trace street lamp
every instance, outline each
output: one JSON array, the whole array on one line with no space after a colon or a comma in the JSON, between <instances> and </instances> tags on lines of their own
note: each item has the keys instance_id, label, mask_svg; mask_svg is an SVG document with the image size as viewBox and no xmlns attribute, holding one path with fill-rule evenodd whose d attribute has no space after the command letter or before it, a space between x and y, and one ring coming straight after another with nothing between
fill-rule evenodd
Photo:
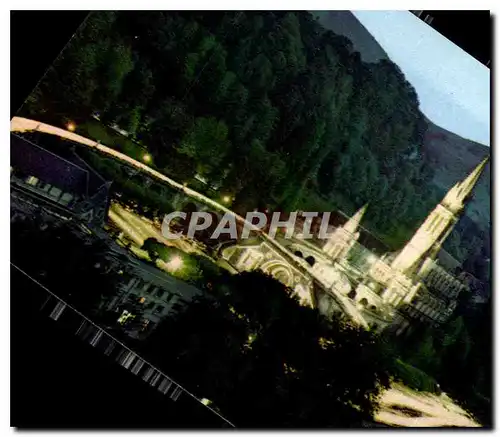
<instances>
[{"instance_id":1,"label":"street lamp","mask_svg":"<svg viewBox=\"0 0 500 437\"><path fill-rule=\"evenodd\" d=\"M223 201L226 203L229 203L231 200L230 196L227 196L227 195L223 197Z\"/></svg>"},{"instance_id":2,"label":"street lamp","mask_svg":"<svg viewBox=\"0 0 500 437\"><path fill-rule=\"evenodd\" d=\"M147 163L149 163L151 160L151 155L147 153L146 152L143 156L143 161Z\"/></svg>"},{"instance_id":3,"label":"street lamp","mask_svg":"<svg viewBox=\"0 0 500 437\"><path fill-rule=\"evenodd\" d=\"M74 132L76 128L75 124L72 122L68 122L66 126L67 130L71 132Z\"/></svg>"}]
</instances>

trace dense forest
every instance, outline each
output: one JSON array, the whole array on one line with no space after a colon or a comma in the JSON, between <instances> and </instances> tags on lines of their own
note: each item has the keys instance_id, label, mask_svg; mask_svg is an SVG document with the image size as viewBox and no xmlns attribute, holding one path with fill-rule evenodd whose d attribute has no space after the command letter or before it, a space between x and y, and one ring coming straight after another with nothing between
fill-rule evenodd
<instances>
[{"instance_id":1,"label":"dense forest","mask_svg":"<svg viewBox=\"0 0 500 437\"><path fill-rule=\"evenodd\" d=\"M421 146L428 125L419 108L418 96L397 65L385 59L375 63L364 63L348 39L323 28L308 12L168 12L93 12L26 102L20 114L61 126L71 119L79 132L114 147L133 144L152 155L150 165L179 181L191 183L197 176L232 199L232 209L241 213L257 208L320 211L341 210L349 214L370 201L364 225L395 249L406 241L444 194L430 182L434 175ZM490 304L472 314L464 302L441 334L421 332L406 340L406 361L439 378L462 398L473 396L480 410L489 404L491 379L488 364L490 348L484 334L491 324ZM468 269L489 280L489 245L486 233L479 234L473 222L463 219L445 246L462 260L470 257ZM128 132L122 143L108 144L102 130L91 129L96 117L105 126L115 125ZM134 185L126 195L150 198L152 204L161 204L160 195ZM228 397L221 402L231 406L232 399ZM130 185L130 176L122 179Z\"/></svg>"},{"instance_id":2,"label":"dense forest","mask_svg":"<svg viewBox=\"0 0 500 437\"><path fill-rule=\"evenodd\" d=\"M70 119L82 128L96 113L104 124L116 124L152 153L154 166L175 178L192 179L197 174L234 197L233 210L245 212L259 206L280 210L341 210L350 214L367 201L371 202L366 224L395 247L404 242L441 196L429 183L433 175L421 152L421 145L426 126L415 91L395 64L386 60L373 64L363 63L348 39L327 31L307 12L170 12L100 12L91 14L79 32L47 73L22 110L22 114L59 124Z\"/></svg>"},{"instance_id":3,"label":"dense forest","mask_svg":"<svg viewBox=\"0 0 500 437\"><path fill-rule=\"evenodd\" d=\"M348 39L325 29L307 12L170 12L93 12L23 106L21 114L59 125L69 120L76 122L78 132L137 157L147 150L153 158L149 164L177 180L199 185L196 175L218 189L218 195L233 198L232 209L242 214L255 209L326 211L340 210L349 215L367 202L371 204L362 224L394 251L403 245L444 194L443 189L433 184L433 167L422 145L428 122L420 111L417 94L396 65L387 59L365 64ZM464 216L446 242L444 247L489 288L490 229L483 229ZM144 205L163 204L158 195L139 185L132 190ZM110 138L103 128L114 125L129 132L129 137ZM110 164L105 174L116 174L116 168ZM130 177L115 180L121 187Z\"/></svg>"}]
</instances>

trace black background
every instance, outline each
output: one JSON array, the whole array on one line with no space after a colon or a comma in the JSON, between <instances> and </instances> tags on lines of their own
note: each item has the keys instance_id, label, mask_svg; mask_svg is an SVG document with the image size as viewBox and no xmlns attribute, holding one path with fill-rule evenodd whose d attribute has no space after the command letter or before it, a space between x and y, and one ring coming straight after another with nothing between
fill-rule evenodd
<instances>
[{"instance_id":1,"label":"black background","mask_svg":"<svg viewBox=\"0 0 500 437\"><path fill-rule=\"evenodd\" d=\"M434 18L430 25L437 31L449 39L480 62L486 66L491 59L492 37L492 19L489 11L433 11L429 10L422 13L421 18L428 14Z\"/></svg>"},{"instance_id":2,"label":"black background","mask_svg":"<svg viewBox=\"0 0 500 437\"><path fill-rule=\"evenodd\" d=\"M68 42L88 14L88 11L11 11L11 117L15 114L50 65ZM491 60L492 35L492 20L489 11L423 11L422 18L429 14L434 17L431 26L485 65Z\"/></svg>"}]
</instances>

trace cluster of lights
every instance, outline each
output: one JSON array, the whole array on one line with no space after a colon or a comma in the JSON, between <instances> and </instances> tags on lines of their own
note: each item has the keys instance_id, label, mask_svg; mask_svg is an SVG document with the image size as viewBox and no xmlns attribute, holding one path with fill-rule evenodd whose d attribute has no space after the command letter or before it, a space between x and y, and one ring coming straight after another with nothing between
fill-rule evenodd
<instances>
[{"instance_id":1,"label":"cluster of lights","mask_svg":"<svg viewBox=\"0 0 500 437\"><path fill-rule=\"evenodd\" d=\"M181 268L183 264L182 258L178 256L175 256L167 263L166 264L169 270L174 271L175 271Z\"/></svg>"}]
</instances>

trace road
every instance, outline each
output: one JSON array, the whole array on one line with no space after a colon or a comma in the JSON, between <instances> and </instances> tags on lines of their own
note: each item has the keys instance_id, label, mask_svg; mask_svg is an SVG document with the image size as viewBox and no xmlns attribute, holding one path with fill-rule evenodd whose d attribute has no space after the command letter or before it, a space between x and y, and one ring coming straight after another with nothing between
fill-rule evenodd
<instances>
[{"instance_id":1,"label":"road","mask_svg":"<svg viewBox=\"0 0 500 437\"><path fill-rule=\"evenodd\" d=\"M145 164L111 148L92 140L64 129L53 126L34 120L18 117L14 117L11 121L11 132L37 131L50 134L55 135L86 146L129 165L183 193L187 196L197 201L213 208L217 211L222 212L233 217L237 221L245 225L250 229L256 232L270 245L283 255L300 270L307 272L311 277L315 277L311 268L300 263L296 259L293 253L279 243L273 238L270 237L253 224L226 207L202 194L183 185L155 170ZM339 300L341 305L346 307L345 311L353 318L353 320L362 326L367 327L366 323L360 314L356 314L351 304L341 297ZM312 296L309 300L309 305L313 306L312 301Z\"/></svg>"},{"instance_id":2,"label":"road","mask_svg":"<svg viewBox=\"0 0 500 437\"><path fill-rule=\"evenodd\" d=\"M379 423L391 426L408 427L481 427L463 409L458 406L445 394L439 396L434 394L417 392L399 384L394 384L392 387L384 392L380 400L380 408L375 417L375 421Z\"/></svg>"},{"instance_id":3,"label":"road","mask_svg":"<svg viewBox=\"0 0 500 437\"><path fill-rule=\"evenodd\" d=\"M162 235L161 230L156 227L151 221L125 208L117 203L112 203L109 210L109 218L140 247L147 238L154 238L165 245L175 247L187 253L195 253L203 255L194 243L191 243L185 239L168 240Z\"/></svg>"}]
</instances>

